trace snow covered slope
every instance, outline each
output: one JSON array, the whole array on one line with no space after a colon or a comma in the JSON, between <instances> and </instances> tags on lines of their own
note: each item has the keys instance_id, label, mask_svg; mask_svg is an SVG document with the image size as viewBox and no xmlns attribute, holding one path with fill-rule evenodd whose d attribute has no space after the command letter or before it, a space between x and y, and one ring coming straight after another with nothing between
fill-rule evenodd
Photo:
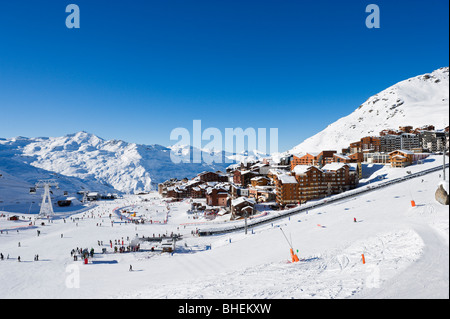
<instances>
[{"instance_id":1,"label":"snow covered slope","mask_svg":"<svg viewBox=\"0 0 450 319\"><path fill-rule=\"evenodd\" d=\"M158 183L174 177L180 179L186 177L190 178L205 170L221 170L231 164L216 164L212 165L188 163L174 164L170 158L170 149L159 145L142 145L116 140L105 140L87 132L79 132L61 137L53 137L31 138L19 137L11 139L0 139L0 168L7 172L13 170L17 173L16 177L21 177L23 168L19 169L14 165L22 166L27 165L63 175L79 178L87 182L99 183L123 192L148 191L155 188ZM9 161L6 167L5 161Z\"/></svg>"},{"instance_id":2,"label":"snow covered slope","mask_svg":"<svg viewBox=\"0 0 450 319\"><path fill-rule=\"evenodd\" d=\"M5 257L0 265L0 299L46 298L51 299L66 298L81 299L106 298L121 299L165 298L208 299L342 299L346 298L395 299L414 298L449 299L449 221L448 206L439 205L434 197L435 188L441 181L440 172L436 172L347 200L331 204L267 224L255 227L246 235L242 232L206 237L193 236L192 231L199 227L211 227L202 216L193 223L189 201L168 204L156 194L140 196L132 195L113 201L100 201L88 211L70 216L78 222L56 218L51 224L27 228L30 216L26 214L18 221L9 221L10 212L0 219L0 251ZM142 243L142 252L115 253L109 242L122 237L127 243L136 236L148 236L165 232L181 233L183 237L174 254L162 254L158 245L154 253L150 249L155 243ZM115 213L109 220L108 215L117 207L132 207L141 215L156 218L155 212L168 212L168 224L152 223L139 224L123 223ZM68 252L77 247L94 248L96 253L86 266L80 258L75 262ZM282 228L300 258L300 263L290 263L289 245L279 228ZM404 173L406 169L389 169L393 175ZM416 207L411 207L410 199L415 199ZM31 259L39 253L39 262ZM41 235L37 238L35 230L41 230ZM365 254L365 265L360 259ZM128 271L131 264L134 271Z\"/></svg>"},{"instance_id":3,"label":"snow covered slope","mask_svg":"<svg viewBox=\"0 0 450 319\"><path fill-rule=\"evenodd\" d=\"M428 74L417 76L398 83L371 97L351 114L338 120L319 133L307 139L292 149L289 153L296 153L320 151L329 149L334 150L339 150L366 136L376 136L384 129L396 129L400 126L410 125L416 127L432 124L439 130L449 125L449 67L445 67Z\"/></svg>"}]
</instances>

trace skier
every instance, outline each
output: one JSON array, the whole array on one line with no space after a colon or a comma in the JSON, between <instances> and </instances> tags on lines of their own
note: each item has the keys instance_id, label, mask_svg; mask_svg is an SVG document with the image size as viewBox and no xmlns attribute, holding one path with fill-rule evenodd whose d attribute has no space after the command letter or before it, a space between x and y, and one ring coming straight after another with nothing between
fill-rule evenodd
<instances>
[{"instance_id":1,"label":"skier","mask_svg":"<svg viewBox=\"0 0 450 319\"><path fill-rule=\"evenodd\" d=\"M130 265L129 271L132 271L132 265Z\"/></svg>"},{"instance_id":2,"label":"skier","mask_svg":"<svg viewBox=\"0 0 450 319\"><path fill-rule=\"evenodd\" d=\"M355 224L357 222L355 217L354 220Z\"/></svg>"}]
</instances>

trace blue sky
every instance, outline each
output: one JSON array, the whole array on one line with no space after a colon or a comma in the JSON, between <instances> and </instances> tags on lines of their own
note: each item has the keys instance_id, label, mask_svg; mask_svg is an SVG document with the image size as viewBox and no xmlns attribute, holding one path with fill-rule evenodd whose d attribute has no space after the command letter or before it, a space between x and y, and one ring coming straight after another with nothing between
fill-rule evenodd
<instances>
[{"instance_id":1,"label":"blue sky","mask_svg":"<svg viewBox=\"0 0 450 319\"><path fill-rule=\"evenodd\" d=\"M404 79L429 72L449 64L449 5L447 0L345 1L258 0L141 0L120 1L102 0L30 0L5 1L0 1L0 137L29 136L59 136L84 130L107 139L120 139L137 143L170 145L170 132L178 126L192 130L192 120L202 120L202 128L279 128L279 151L289 149L323 129L329 124L350 113L374 94ZM381 10L381 29L368 29L365 25L366 5L376 3ZM81 29L66 29L66 6L71 3L78 4L81 14Z\"/></svg>"}]
</instances>

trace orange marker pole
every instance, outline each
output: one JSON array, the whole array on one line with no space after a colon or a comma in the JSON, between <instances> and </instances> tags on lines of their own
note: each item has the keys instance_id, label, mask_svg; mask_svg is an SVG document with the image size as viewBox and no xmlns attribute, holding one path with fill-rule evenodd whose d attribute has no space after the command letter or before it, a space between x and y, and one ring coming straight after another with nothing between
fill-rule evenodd
<instances>
[{"instance_id":1,"label":"orange marker pole","mask_svg":"<svg viewBox=\"0 0 450 319\"><path fill-rule=\"evenodd\" d=\"M294 253L292 248L291 247L290 251L292 259L292 262L299 262L299 259L297 255L295 254Z\"/></svg>"},{"instance_id":2,"label":"orange marker pole","mask_svg":"<svg viewBox=\"0 0 450 319\"><path fill-rule=\"evenodd\" d=\"M362 256L362 261L364 265L365 263L365 258L364 254L360 255Z\"/></svg>"}]
</instances>

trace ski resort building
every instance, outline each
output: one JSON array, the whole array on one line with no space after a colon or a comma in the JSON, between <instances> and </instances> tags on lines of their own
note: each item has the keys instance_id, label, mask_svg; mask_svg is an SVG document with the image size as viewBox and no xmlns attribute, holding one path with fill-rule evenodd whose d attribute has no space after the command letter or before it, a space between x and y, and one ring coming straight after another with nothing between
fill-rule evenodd
<instances>
[{"instance_id":1,"label":"ski resort building","mask_svg":"<svg viewBox=\"0 0 450 319\"><path fill-rule=\"evenodd\" d=\"M231 201L231 207L232 219L237 219L243 217L247 214L248 217L253 215L255 212L255 208L256 202L252 199L245 197L240 197Z\"/></svg>"},{"instance_id":2,"label":"ski resort building","mask_svg":"<svg viewBox=\"0 0 450 319\"><path fill-rule=\"evenodd\" d=\"M446 149L447 145L448 136L448 132L440 131L424 131L419 134L420 141L422 146L423 150L434 153L438 152L442 152Z\"/></svg>"},{"instance_id":3,"label":"ski resort building","mask_svg":"<svg viewBox=\"0 0 450 319\"><path fill-rule=\"evenodd\" d=\"M413 164L413 163L418 161L424 159L430 155L427 153L415 153L411 151L407 150L397 150L389 153L390 158L391 166L395 168L400 168L408 166Z\"/></svg>"},{"instance_id":4,"label":"ski resort building","mask_svg":"<svg viewBox=\"0 0 450 319\"><path fill-rule=\"evenodd\" d=\"M294 155L291 164L291 171L294 170L295 166L300 165L308 165L317 166L321 167L329 163L333 162L333 156L338 152L333 150L334 151L325 151L314 153L307 153L304 155Z\"/></svg>"},{"instance_id":5,"label":"ski resort building","mask_svg":"<svg viewBox=\"0 0 450 319\"><path fill-rule=\"evenodd\" d=\"M333 163L328 163L321 168L311 165L298 165L294 167L293 175L282 174L277 176L276 185L276 201L279 205L284 206L291 204L303 203L314 199L318 199L343 192L350 189L356 188L359 182L359 176L357 164Z\"/></svg>"},{"instance_id":6,"label":"ski resort building","mask_svg":"<svg viewBox=\"0 0 450 319\"><path fill-rule=\"evenodd\" d=\"M290 204L298 204L298 199L299 185L295 177L291 175L286 174L282 174L277 176L276 183L276 199L277 203L283 206Z\"/></svg>"}]
</instances>

